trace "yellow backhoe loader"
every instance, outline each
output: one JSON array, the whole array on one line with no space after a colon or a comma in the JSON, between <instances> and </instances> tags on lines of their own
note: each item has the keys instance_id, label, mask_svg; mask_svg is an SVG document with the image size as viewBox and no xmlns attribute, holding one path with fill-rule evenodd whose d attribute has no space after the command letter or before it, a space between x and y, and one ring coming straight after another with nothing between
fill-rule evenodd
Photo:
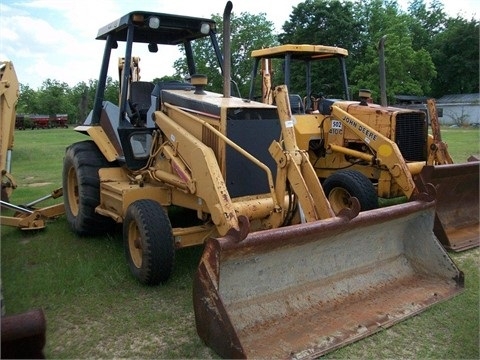
<instances>
[{"instance_id":1,"label":"yellow backhoe loader","mask_svg":"<svg viewBox=\"0 0 480 360\"><path fill-rule=\"evenodd\" d=\"M409 198L425 189L425 185L431 183L437 188L437 207L434 232L446 249L459 251L480 245L479 209L479 182L480 162L476 161L454 164L441 137L434 99L430 99L428 106L433 133L428 135L428 121L424 112L372 104L369 90L361 90L359 94L360 101L350 101L345 63L348 53L346 49L328 46L287 44L253 51L254 64L249 99L261 98L264 103L273 104L274 77L278 78L290 88L291 109L295 116L295 129L299 148L308 151L310 160L336 214L342 208L351 206L348 199L353 196L358 198L362 210L378 208L379 198L388 199L403 197ZM319 91L314 92L311 88L322 85L321 75L337 70L343 94L335 94L340 98L330 98ZM292 93L290 80L293 76L306 78L302 89L298 89L304 96ZM255 81L258 74L262 81Z\"/></svg>"},{"instance_id":2,"label":"yellow backhoe loader","mask_svg":"<svg viewBox=\"0 0 480 360\"><path fill-rule=\"evenodd\" d=\"M230 93L230 16L233 4L228 1L224 13L224 53L217 43L215 22L208 19L139 11L131 12L99 30L97 38L106 42L94 107L84 124L75 128L91 138L68 146L64 159L63 182L66 217L74 232L85 235L107 229L116 223L122 223L126 260L134 277L142 283L152 285L167 281L172 273L176 249L197 245L205 246L193 285L193 301L198 335L221 356L260 358L288 357L311 358L362 338L460 293L464 285L463 275L432 233L436 201L428 191L405 204L359 213L358 200L350 199L357 205L334 214L305 150L298 148L287 88L281 85L275 89L276 106L234 97ZM184 45L189 82L160 82L156 84L133 78L132 48L146 47L155 53L160 45ZM223 76L224 94L207 91L208 79L196 72L192 42L210 39L212 53ZM103 100L111 51L123 48L119 105Z\"/></svg>"},{"instance_id":3,"label":"yellow backhoe loader","mask_svg":"<svg viewBox=\"0 0 480 360\"><path fill-rule=\"evenodd\" d=\"M1 225L15 226L23 230L36 230L43 229L47 220L55 218L63 214L63 202L51 206L40 208L36 207L37 204L50 198L57 198L62 196L62 189L56 189L50 194L23 205L18 205L10 203L10 197L12 193L17 187L16 181L11 173L11 168L12 152L14 144L14 135L16 115L16 107L19 96L19 84L14 67L12 62L3 60L0 64L0 168L2 173L1 188L1 198L0 203L1 207L11 209L16 213L13 216L1 215Z\"/></svg>"}]
</instances>

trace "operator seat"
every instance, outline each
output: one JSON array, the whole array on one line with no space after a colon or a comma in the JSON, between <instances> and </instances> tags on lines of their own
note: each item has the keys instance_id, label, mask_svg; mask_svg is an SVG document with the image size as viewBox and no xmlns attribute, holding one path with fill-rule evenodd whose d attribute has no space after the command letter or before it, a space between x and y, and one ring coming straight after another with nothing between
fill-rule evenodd
<instances>
[{"instance_id":1,"label":"operator seat","mask_svg":"<svg viewBox=\"0 0 480 360\"><path fill-rule=\"evenodd\" d=\"M150 107L151 103L151 95L155 85L151 82L143 81L135 81L130 84L130 106L132 107L133 119L131 121L134 126L145 126L147 122L147 113Z\"/></svg>"},{"instance_id":2,"label":"operator seat","mask_svg":"<svg viewBox=\"0 0 480 360\"><path fill-rule=\"evenodd\" d=\"M291 109L292 114L305 114L304 104L303 103L302 99L299 94L291 94L290 93L289 98Z\"/></svg>"}]
</instances>

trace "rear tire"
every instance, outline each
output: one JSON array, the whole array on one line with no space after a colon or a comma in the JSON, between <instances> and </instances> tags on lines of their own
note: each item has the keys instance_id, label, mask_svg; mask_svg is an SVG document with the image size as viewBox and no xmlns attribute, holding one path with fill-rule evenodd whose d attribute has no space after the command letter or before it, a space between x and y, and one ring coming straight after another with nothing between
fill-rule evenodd
<instances>
[{"instance_id":1,"label":"rear tire","mask_svg":"<svg viewBox=\"0 0 480 360\"><path fill-rule=\"evenodd\" d=\"M80 235L92 235L112 230L115 224L113 220L107 217L100 215L95 212L95 208L100 204L100 181L98 172L100 168L111 167L111 166L92 140L87 140L70 145L67 149L64 160L62 178L64 205L67 220L74 232Z\"/></svg>"},{"instance_id":2,"label":"rear tire","mask_svg":"<svg viewBox=\"0 0 480 360\"><path fill-rule=\"evenodd\" d=\"M360 204L361 211L365 211L378 208L378 199L376 190L372 182L366 176L359 172L354 170L341 170L333 174L324 181L323 186L324 191L328 199L335 214L337 214L344 208L351 208L350 197L354 197L357 198Z\"/></svg>"},{"instance_id":3,"label":"rear tire","mask_svg":"<svg viewBox=\"0 0 480 360\"><path fill-rule=\"evenodd\" d=\"M124 247L128 264L131 271L135 278L141 283L148 285L155 285L166 282L170 277L173 271L175 252L174 240L171 223L166 212L162 206L156 201L145 199L135 201L128 206L123 225L123 235Z\"/></svg>"}]
</instances>

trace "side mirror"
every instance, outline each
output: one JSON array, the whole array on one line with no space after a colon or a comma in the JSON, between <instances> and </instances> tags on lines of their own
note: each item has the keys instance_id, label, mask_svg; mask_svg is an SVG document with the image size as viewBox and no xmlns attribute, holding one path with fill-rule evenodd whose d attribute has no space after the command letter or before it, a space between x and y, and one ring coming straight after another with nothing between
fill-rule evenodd
<instances>
[{"instance_id":1,"label":"side mirror","mask_svg":"<svg viewBox=\"0 0 480 360\"><path fill-rule=\"evenodd\" d=\"M155 43L150 43L149 42L148 47L149 52L154 53L158 52L158 45Z\"/></svg>"}]
</instances>

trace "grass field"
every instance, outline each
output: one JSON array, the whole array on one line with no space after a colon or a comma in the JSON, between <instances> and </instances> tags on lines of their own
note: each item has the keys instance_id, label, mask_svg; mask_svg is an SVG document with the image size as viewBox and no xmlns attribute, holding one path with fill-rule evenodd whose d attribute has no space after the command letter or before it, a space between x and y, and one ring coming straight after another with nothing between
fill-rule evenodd
<instances>
[{"instance_id":1,"label":"grass field","mask_svg":"<svg viewBox=\"0 0 480 360\"><path fill-rule=\"evenodd\" d=\"M215 354L203 344L196 334L192 303L192 280L202 249L198 247L177 251L175 271L172 278L166 285L155 287L143 287L130 275L123 251L121 234L88 238L80 238L71 232L65 219L61 217L47 226L43 231L23 232L15 228L1 226L1 267L3 292L7 314L13 314L39 307L44 309L47 320L46 358L218 358ZM478 248L451 255L466 277L465 292L393 327L329 354L325 358L358 358L379 359L388 358L479 359L479 314L480 252ZM49 193L53 189L61 186L62 161L65 148L68 144L87 138L69 129L16 131L12 173L20 185L11 198L13 203L22 204ZM456 162L463 162L471 154L479 154L479 131L468 129L442 129L443 138L448 143L450 152Z\"/></svg>"}]
</instances>

